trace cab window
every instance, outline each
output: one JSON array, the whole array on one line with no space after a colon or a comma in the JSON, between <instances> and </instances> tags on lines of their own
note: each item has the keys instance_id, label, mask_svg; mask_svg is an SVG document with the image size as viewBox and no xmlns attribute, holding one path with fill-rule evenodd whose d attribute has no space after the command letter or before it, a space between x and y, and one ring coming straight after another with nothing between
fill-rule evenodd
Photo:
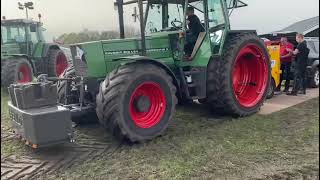
<instances>
[{"instance_id":1,"label":"cab window","mask_svg":"<svg viewBox=\"0 0 320 180\"><path fill-rule=\"evenodd\" d=\"M222 41L226 30L224 26L225 26L226 22L225 16L223 8L223 1L221 0L211 0L209 1L208 2L208 15L209 27L210 37L213 54L221 54L222 50Z\"/></svg>"},{"instance_id":2,"label":"cab window","mask_svg":"<svg viewBox=\"0 0 320 180\"><path fill-rule=\"evenodd\" d=\"M30 37L29 38L31 42L36 43L39 41L37 30L37 27L33 25L30 26L30 32L29 30L30 34Z\"/></svg>"},{"instance_id":3,"label":"cab window","mask_svg":"<svg viewBox=\"0 0 320 180\"><path fill-rule=\"evenodd\" d=\"M2 26L1 29L1 33L2 43L19 43L26 42L26 36L25 27L23 26L18 25L14 26Z\"/></svg>"},{"instance_id":4,"label":"cab window","mask_svg":"<svg viewBox=\"0 0 320 180\"><path fill-rule=\"evenodd\" d=\"M203 25L204 25L204 5L202 0L198 1L190 3L189 2L189 6L190 6L194 7L194 13L200 20Z\"/></svg>"}]
</instances>

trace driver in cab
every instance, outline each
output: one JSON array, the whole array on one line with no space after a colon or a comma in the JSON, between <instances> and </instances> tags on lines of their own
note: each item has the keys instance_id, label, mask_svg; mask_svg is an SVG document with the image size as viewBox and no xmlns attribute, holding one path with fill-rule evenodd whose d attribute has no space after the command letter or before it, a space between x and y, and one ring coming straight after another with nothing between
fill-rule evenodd
<instances>
[{"instance_id":1,"label":"driver in cab","mask_svg":"<svg viewBox=\"0 0 320 180\"><path fill-rule=\"evenodd\" d=\"M184 49L186 57L189 58L191 55L194 47L198 38L200 32L204 32L204 29L201 23L199 18L194 14L194 7L188 7L187 10L186 15L187 13L187 20L188 30L186 34L186 41Z\"/></svg>"}]
</instances>

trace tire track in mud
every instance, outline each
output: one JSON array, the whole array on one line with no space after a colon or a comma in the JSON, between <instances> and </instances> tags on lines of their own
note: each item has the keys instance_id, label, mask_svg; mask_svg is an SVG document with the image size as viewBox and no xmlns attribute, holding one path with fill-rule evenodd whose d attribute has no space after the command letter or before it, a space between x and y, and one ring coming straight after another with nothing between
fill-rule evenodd
<instances>
[{"instance_id":1,"label":"tire track in mud","mask_svg":"<svg viewBox=\"0 0 320 180\"><path fill-rule=\"evenodd\" d=\"M294 179L313 180L319 180L319 167L318 167L315 165L311 165L307 166L304 166L299 169L295 169L291 171L287 171L277 172L271 175L266 175L265 177L261 178L257 178L254 180L287 180Z\"/></svg>"},{"instance_id":2,"label":"tire track in mud","mask_svg":"<svg viewBox=\"0 0 320 180\"><path fill-rule=\"evenodd\" d=\"M1 141L6 141L14 139L16 136L11 129L7 128L1 127Z\"/></svg>"},{"instance_id":3,"label":"tire track in mud","mask_svg":"<svg viewBox=\"0 0 320 180\"><path fill-rule=\"evenodd\" d=\"M26 156L19 156L12 155L5 157L1 157L1 179L5 180L28 179L35 179L46 174L50 174L53 172L69 168L73 165L82 163L88 160L92 160L102 155L107 156L115 152L121 145L120 143L113 140L109 135L105 137L107 133L104 133L104 129L97 137L101 129L100 127L96 127L88 130L95 133L93 134L86 134L88 132L76 131L76 136L79 136L79 142L71 143L55 147L44 149L40 149L33 152ZM9 129L1 128L1 141L18 141L13 132Z\"/></svg>"}]
</instances>

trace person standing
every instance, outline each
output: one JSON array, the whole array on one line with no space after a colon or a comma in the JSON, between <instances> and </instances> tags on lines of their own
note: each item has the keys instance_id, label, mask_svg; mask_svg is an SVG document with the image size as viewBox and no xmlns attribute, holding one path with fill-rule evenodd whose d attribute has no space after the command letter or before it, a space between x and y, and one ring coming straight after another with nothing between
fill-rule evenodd
<instances>
[{"instance_id":1,"label":"person standing","mask_svg":"<svg viewBox=\"0 0 320 180\"><path fill-rule=\"evenodd\" d=\"M307 76L306 72L307 68L307 61L310 50L308 48L305 39L304 41L304 36L301 34L297 34L296 36L296 40L298 44L295 50L293 51L289 49L286 50L293 52L291 53L296 56L295 63L294 81L294 85L293 90L289 93L286 95L291 95L295 96L297 95L299 90L302 89L302 94L306 94L307 81Z\"/></svg>"},{"instance_id":2,"label":"person standing","mask_svg":"<svg viewBox=\"0 0 320 180\"><path fill-rule=\"evenodd\" d=\"M282 72L280 78L280 83L276 90L277 91L281 91L281 85L283 81L284 79L285 81L285 88L283 92L287 93L289 91L290 81L291 64L293 56L293 51L294 47L293 44L289 43L287 37L282 37L280 41L280 46L281 64L281 68ZM289 49L290 51L286 50Z\"/></svg>"}]
</instances>

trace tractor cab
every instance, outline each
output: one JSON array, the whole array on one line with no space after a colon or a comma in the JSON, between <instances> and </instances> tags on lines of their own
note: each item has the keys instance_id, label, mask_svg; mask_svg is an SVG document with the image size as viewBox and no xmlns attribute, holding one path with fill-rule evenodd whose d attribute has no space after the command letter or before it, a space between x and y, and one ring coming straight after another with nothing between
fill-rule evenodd
<instances>
[{"instance_id":1,"label":"tractor cab","mask_svg":"<svg viewBox=\"0 0 320 180\"><path fill-rule=\"evenodd\" d=\"M10 20L2 20L1 23L1 56L4 56L12 54L26 54L30 56L31 56L33 51L39 42L44 42L44 40L42 32L44 30L42 27L42 23L30 20L22 19L12 19Z\"/></svg>"},{"instance_id":2,"label":"tractor cab","mask_svg":"<svg viewBox=\"0 0 320 180\"><path fill-rule=\"evenodd\" d=\"M162 36L168 34L171 45L172 54L176 60L192 60L201 54L200 52L209 51L216 55L221 55L223 42L227 33L230 29L229 16L232 12L233 9L246 6L246 4L238 0L187 0L189 1L181 0L143 0L144 17L139 20L144 22L142 24L142 30L147 39L151 37ZM194 38L195 40L192 46L191 52L189 57L185 59L185 51L187 44L187 40L189 32L188 25L189 24L188 20L187 9L191 7L194 9L194 14L199 18L202 31ZM138 0L123 2L123 0L119 0L115 4L118 8L122 5L137 4ZM139 16L135 7L132 15L136 20ZM120 28L121 30L121 23Z\"/></svg>"},{"instance_id":3,"label":"tractor cab","mask_svg":"<svg viewBox=\"0 0 320 180\"><path fill-rule=\"evenodd\" d=\"M208 34L208 27L215 27L219 24L225 24L225 21L223 11L216 11L215 16L209 15L212 19L212 22L216 22L216 24L209 23L205 23L206 13L205 5L203 0L197 1L191 1L187 2L179 1L171 1L165 3L161 1L152 1L148 3L146 8L147 10L146 25L145 32L147 36L151 36L160 33L164 32L173 33L170 37L171 42L173 43L171 48L174 50L174 54L180 54L180 56L176 57L178 59L184 57L183 61L184 60L192 60L198 51L201 47L202 42L206 39L211 38ZM190 38L187 36L192 36L188 28L188 24L194 22L188 22L187 16L186 9L192 7L194 10L194 14L200 21L202 23L197 25L203 27L198 27L202 31L195 37L190 37L194 39L192 43L188 43L187 39ZM222 29L219 29L210 35L213 39L221 39L217 36L222 36L222 33L217 33L218 31L222 31ZM222 4L220 4L220 1L216 1L216 9L222 9ZM216 41L215 44L219 48L219 41ZM186 57L182 56L182 54L187 54L189 55ZM190 50L190 53L185 52ZM209 7L212 8L213 4Z\"/></svg>"}]
</instances>

